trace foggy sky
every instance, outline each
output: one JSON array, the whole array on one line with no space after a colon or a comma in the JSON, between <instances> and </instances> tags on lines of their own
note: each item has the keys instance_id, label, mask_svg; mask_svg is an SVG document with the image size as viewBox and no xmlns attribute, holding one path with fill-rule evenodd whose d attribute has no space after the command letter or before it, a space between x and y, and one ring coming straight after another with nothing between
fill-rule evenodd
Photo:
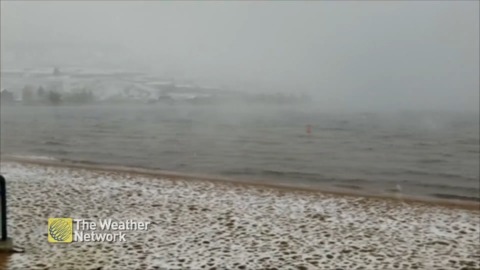
<instances>
[{"instance_id":1,"label":"foggy sky","mask_svg":"<svg viewBox=\"0 0 480 270\"><path fill-rule=\"evenodd\" d=\"M145 2L121 1L95 2L85 1L77 2L43 1L11 2L1 1L1 32L2 54L16 46L72 46L72 58L66 57L65 62L74 61L77 46L118 51L119 65L142 66L159 73L188 77L201 82L214 82L247 91L307 91L313 93L319 106L338 108L378 109L479 110L479 1L367 2L325 1L319 2ZM5 63L2 57L2 70L15 63ZM36 64L32 58L32 67Z\"/></svg>"}]
</instances>

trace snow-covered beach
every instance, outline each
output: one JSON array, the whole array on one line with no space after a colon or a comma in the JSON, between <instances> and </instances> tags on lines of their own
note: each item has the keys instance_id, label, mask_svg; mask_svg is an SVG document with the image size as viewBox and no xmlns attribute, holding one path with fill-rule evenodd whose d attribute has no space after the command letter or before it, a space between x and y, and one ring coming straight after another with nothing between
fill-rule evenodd
<instances>
[{"instance_id":1,"label":"snow-covered beach","mask_svg":"<svg viewBox=\"0 0 480 270\"><path fill-rule=\"evenodd\" d=\"M7 180L9 231L15 245L24 248L25 252L11 255L7 263L8 269L480 269L480 211L469 209L411 202L364 197L344 196L318 192L308 192L219 182L183 180L135 173L96 170L2 161L1 172ZM151 223L148 230L129 231L124 242L80 242L68 244L47 243L47 221L49 217L68 217L93 220L99 219L132 220Z\"/></svg>"}]
</instances>

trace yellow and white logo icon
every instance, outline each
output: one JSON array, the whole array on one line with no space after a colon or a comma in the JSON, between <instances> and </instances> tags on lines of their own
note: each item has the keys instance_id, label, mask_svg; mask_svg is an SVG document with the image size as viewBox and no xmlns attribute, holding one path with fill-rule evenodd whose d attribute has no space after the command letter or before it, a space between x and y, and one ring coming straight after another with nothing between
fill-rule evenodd
<instances>
[{"instance_id":1,"label":"yellow and white logo icon","mask_svg":"<svg viewBox=\"0 0 480 270\"><path fill-rule=\"evenodd\" d=\"M55 243L71 243L73 239L73 218L48 218L48 242Z\"/></svg>"}]
</instances>

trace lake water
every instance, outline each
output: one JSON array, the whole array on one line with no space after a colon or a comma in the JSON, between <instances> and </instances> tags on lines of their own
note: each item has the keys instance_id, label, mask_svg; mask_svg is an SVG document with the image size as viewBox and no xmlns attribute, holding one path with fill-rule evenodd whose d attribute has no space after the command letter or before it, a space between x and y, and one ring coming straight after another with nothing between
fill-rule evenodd
<instances>
[{"instance_id":1,"label":"lake water","mask_svg":"<svg viewBox=\"0 0 480 270\"><path fill-rule=\"evenodd\" d=\"M241 178L261 179L304 186L331 186L382 193L388 193L400 186L405 194L474 200L479 200L479 115L474 113L428 113L342 114L322 113L312 107L242 105L228 104L218 105L155 104L151 105L99 105L71 107L65 106L51 107L1 106L1 155L14 154L48 156L65 160L131 166L156 169L224 175ZM313 125L311 134L306 133L307 124Z\"/></svg>"}]
</instances>

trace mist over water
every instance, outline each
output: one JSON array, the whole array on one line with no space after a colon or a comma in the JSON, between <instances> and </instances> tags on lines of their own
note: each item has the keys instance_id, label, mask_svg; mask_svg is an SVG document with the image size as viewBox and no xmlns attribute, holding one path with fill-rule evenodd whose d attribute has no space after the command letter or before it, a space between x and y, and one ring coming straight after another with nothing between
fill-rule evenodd
<instances>
[{"instance_id":1,"label":"mist over water","mask_svg":"<svg viewBox=\"0 0 480 270\"><path fill-rule=\"evenodd\" d=\"M44 67L87 67L93 69L111 69L138 70L178 81L184 80L246 92L263 92L310 93L318 107L328 110L350 111L391 110L463 110L479 112L479 5L478 1L374 2L308 2L286 1L280 3L270 2L136 2L120 1L91 2L29 1L25 2L1 1L2 54L1 61L2 70Z\"/></svg>"}]
</instances>

